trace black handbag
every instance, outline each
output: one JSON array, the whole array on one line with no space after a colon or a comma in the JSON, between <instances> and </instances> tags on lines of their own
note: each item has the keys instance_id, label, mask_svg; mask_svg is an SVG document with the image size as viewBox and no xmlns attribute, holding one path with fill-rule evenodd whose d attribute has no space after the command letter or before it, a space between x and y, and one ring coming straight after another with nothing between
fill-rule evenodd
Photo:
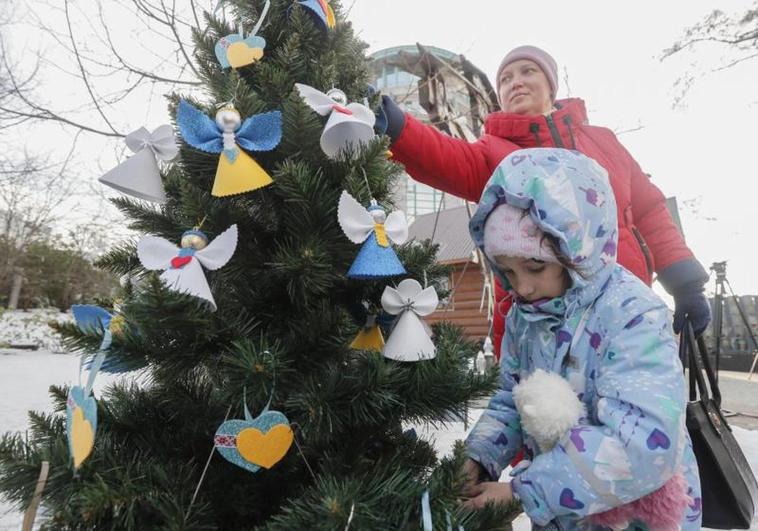
<instances>
[{"instance_id":1,"label":"black handbag","mask_svg":"<svg viewBox=\"0 0 758 531\"><path fill-rule=\"evenodd\" d=\"M686 411L686 425L690 435L699 470L702 496L702 523L704 527L720 529L749 529L758 501L758 485L749 465L721 411L721 394L708 355L708 351L702 336L696 340L691 324L687 321L680 340L680 357L683 364L689 362L689 400ZM708 379L708 387L704 379L703 371Z\"/></svg>"}]
</instances>

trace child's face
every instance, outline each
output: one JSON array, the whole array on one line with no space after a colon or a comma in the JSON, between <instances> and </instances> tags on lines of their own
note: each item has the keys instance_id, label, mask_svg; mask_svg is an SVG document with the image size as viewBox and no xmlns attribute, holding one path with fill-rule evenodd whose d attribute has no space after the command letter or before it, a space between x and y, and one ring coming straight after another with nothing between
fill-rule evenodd
<instances>
[{"instance_id":1,"label":"child's face","mask_svg":"<svg viewBox=\"0 0 758 531\"><path fill-rule=\"evenodd\" d=\"M565 268L561 264L520 257L501 256L495 256L495 261L517 295L526 300L532 302L542 299L550 299L562 296L570 285L570 278Z\"/></svg>"},{"instance_id":2,"label":"child's face","mask_svg":"<svg viewBox=\"0 0 758 531\"><path fill-rule=\"evenodd\" d=\"M551 89L547 77L537 64L530 60L522 59L507 65L500 74L500 87L499 94L502 110L511 113L527 115L537 115L549 112L552 107Z\"/></svg>"}]
</instances>

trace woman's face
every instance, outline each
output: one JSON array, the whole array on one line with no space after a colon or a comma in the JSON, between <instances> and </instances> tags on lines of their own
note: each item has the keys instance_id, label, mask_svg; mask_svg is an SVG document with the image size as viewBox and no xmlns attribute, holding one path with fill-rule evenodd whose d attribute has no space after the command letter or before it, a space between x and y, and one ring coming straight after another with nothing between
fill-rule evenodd
<instances>
[{"instance_id":1,"label":"woman's face","mask_svg":"<svg viewBox=\"0 0 758 531\"><path fill-rule=\"evenodd\" d=\"M531 60L524 59L508 64L500 74L500 83L499 96L502 110L511 113L527 115L538 115L548 113L552 107L551 89L547 77L538 65Z\"/></svg>"},{"instance_id":2,"label":"woman's face","mask_svg":"<svg viewBox=\"0 0 758 531\"><path fill-rule=\"evenodd\" d=\"M570 286L570 279L564 267L561 264L520 257L513 257L501 255L495 257L495 261L517 295L526 300L532 302L542 299L550 299L562 296Z\"/></svg>"}]
</instances>

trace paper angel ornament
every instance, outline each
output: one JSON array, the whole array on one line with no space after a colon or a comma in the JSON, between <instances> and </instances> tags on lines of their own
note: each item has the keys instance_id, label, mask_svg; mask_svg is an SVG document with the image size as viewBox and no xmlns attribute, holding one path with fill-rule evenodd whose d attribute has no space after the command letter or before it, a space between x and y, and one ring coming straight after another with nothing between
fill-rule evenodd
<instances>
[{"instance_id":1,"label":"paper angel ornament","mask_svg":"<svg viewBox=\"0 0 758 531\"><path fill-rule=\"evenodd\" d=\"M270 0L267 0L265 4L262 12L255 27L245 38L242 26L240 24L239 33L225 36L220 39L215 46L215 53L218 60L223 68L239 68L254 63L262 58L266 44L265 39L257 35L263 21L270 7Z\"/></svg>"},{"instance_id":2,"label":"paper angel ornament","mask_svg":"<svg viewBox=\"0 0 758 531\"><path fill-rule=\"evenodd\" d=\"M141 199L161 203L165 202L166 198L158 165L158 160L167 161L172 160L179 153L175 142L173 128L169 125L162 125L150 133L146 128L142 127L128 134L125 139L127 146L134 154L123 162L98 179L102 183L123 193Z\"/></svg>"},{"instance_id":3,"label":"paper angel ornament","mask_svg":"<svg viewBox=\"0 0 758 531\"><path fill-rule=\"evenodd\" d=\"M214 446L225 459L236 465L252 472L257 472L261 468L270 469L286 455L294 440L294 435L287 418L283 413L269 410L269 404L258 417L253 419L245 403L244 410L245 420L236 419L223 422L216 431L214 438Z\"/></svg>"},{"instance_id":4,"label":"paper angel ornament","mask_svg":"<svg viewBox=\"0 0 758 531\"><path fill-rule=\"evenodd\" d=\"M347 150L354 150L363 144L367 144L375 135L374 131L375 115L368 107L359 103L347 103L347 96L340 89L332 89L326 94L308 85L296 83L295 86L306 104L319 114L323 116L329 116L323 130L320 140L321 148L328 157L335 158Z\"/></svg>"},{"instance_id":5,"label":"paper angel ornament","mask_svg":"<svg viewBox=\"0 0 758 531\"><path fill-rule=\"evenodd\" d=\"M398 316L393 329L384 347L383 355L388 358L400 361L415 361L433 359L436 355L436 348L430 337L429 329L425 325L421 318L434 312L438 305L439 300L435 289L431 286L424 289L415 279L404 279L395 289L388 285L384 290L381 301L382 307L389 313Z\"/></svg>"},{"instance_id":6,"label":"paper angel ornament","mask_svg":"<svg viewBox=\"0 0 758 531\"><path fill-rule=\"evenodd\" d=\"M403 212L398 210L387 215L384 209L373 199L367 210L347 192L343 190L338 205L338 221L345 235L355 244L363 244L356 258L347 274L349 278L371 279L406 274L406 271L391 246L390 241L399 245L405 242L408 236L408 226Z\"/></svg>"},{"instance_id":7,"label":"paper angel ornament","mask_svg":"<svg viewBox=\"0 0 758 531\"><path fill-rule=\"evenodd\" d=\"M207 152L220 154L218 166L212 191L213 196L220 197L238 194L250 191L269 185L273 182L269 174L242 149L250 151L270 151L279 144L281 137L281 113L277 111L257 114L242 121L239 113L231 104L223 105L216 114L215 121L186 101L181 99L177 113L177 123L184 140L196 149Z\"/></svg>"},{"instance_id":8,"label":"paper angel ornament","mask_svg":"<svg viewBox=\"0 0 758 531\"><path fill-rule=\"evenodd\" d=\"M79 385L71 387L67 400L67 417L66 428L69 449L74 469L78 469L89 456L93 450L97 423L97 405L91 393L94 380L102 365L112 340L112 336L109 326L112 321L110 314L102 308L86 305L74 305L72 311L76 324L84 333L98 332L103 331L104 335L97 354L92 361L86 385L81 386L81 365Z\"/></svg>"},{"instance_id":9,"label":"paper angel ornament","mask_svg":"<svg viewBox=\"0 0 758 531\"><path fill-rule=\"evenodd\" d=\"M209 239L202 231L195 229L187 231L181 236L181 248L177 247L166 239L154 236L145 236L137 245L138 256L143 266L149 270L165 270L160 277L169 289L204 299L210 303L213 312L217 307L206 278L203 269L215 270L224 266L231 258L235 251L238 238L238 231L235 223L209 243Z\"/></svg>"},{"instance_id":10,"label":"paper angel ornament","mask_svg":"<svg viewBox=\"0 0 758 531\"><path fill-rule=\"evenodd\" d=\"M323 30L333 29L336 24L335 16L332 8L329 4L329 0L301 0L298 3L307 9L309 13L311 13L318 26Z\"/></svg>"},{"instance_id":11,"label":"paper angel ornament","mask_svg":"<svg viewBox=\"0 0 758 531\"><path fill-rule=\"evenodd\" d=\"M353 349L370 351L382 352L385 342L380 328L377 323L377 316L371 314L367 316L364 326L349 346Z\"/></svg>"}]
</instances>

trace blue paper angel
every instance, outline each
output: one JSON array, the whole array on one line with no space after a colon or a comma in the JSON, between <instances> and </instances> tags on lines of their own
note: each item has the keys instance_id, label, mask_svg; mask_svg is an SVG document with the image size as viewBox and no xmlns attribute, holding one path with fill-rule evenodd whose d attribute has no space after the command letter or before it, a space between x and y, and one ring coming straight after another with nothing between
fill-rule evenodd
<instances>
[{"instance_id":1,"label":"blue paper angel","mask_svg":"<svg viewBox=\"0 0 758 531\"><path fill-rule=\"evenodd\" d=\"M389 241L402 245L408 237L408 224L402 211L396 211L386 215L385 210L373 199L367 210L347 192L343 190L338 207L338 220L345 234L352 242L363 244L355 260L347 274L349 278L370 279L407 274Z\"/></svg>"},{"instance_id":2,"label":"blue paper angel","mask_svg":"<svg viewBox=\"0 0 758 531\"><path fill-rule=\"evenodd\" d=\"M213 196L220 197L238 194L254 190L268 185L273 182L269 174L243 150L254 151L271 151L279 144L282 135L281 124L281 114L278 110L252 116L242 121L239 112L229 103L220 108L215 117L215 121L186 101L181 99L177 113L177 123L184 140L196 149L207 152L221 154L212 191Z\"/></svg>"}]
</instances>

